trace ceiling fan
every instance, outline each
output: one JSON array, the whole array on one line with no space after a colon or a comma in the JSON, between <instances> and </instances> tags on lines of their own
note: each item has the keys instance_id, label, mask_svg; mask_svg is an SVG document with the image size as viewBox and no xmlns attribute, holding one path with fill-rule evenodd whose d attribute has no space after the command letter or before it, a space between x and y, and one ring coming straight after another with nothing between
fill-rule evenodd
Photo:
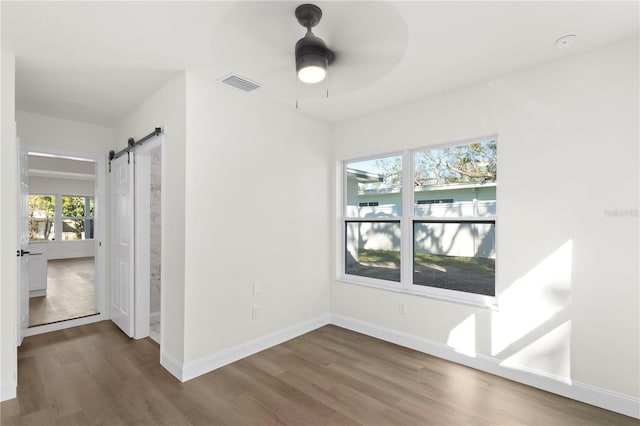
<instances>
[{"instance_id":1,"label":"ceiling fan","mask_svg":"<svg viewBox=\"0 0 640 426\"><path fill-rule=\"evenodd\" d=\"M335 59L335 55L333 51L327 48L325 42L320 38L314 35L311 29L319 23L322 17L322 11L318 6L311 4L304 4L297 7L295 11L295 15L299 23L308 30L304 37L297 41L295 48L296 72L300 81L310 84L314 84L322 81L326 78L328 67Z\"/></svg>"},{"instance_id":2,"label":"ceiling fan","mask_svg":"<svg viewBox=\"0 0 640 426\"><path fill-rule=\"evenodd\" d=\"M406 23L393 1L346 1L300 0L297 4L289 1L253 1L231 2L225 15L216 25L211 40L214 56L204 70L211 69L216 78L233 73L246 76L249 81L259 82L260 90L255 92L257 96L290 105L292 101L305 100L309 108L315 107L329 87L333 98L367 87L381 78L398 64L407 49L408 34ZM302 79L311 80L317 83L304 83Z\"/></svg>"}]
</instances>

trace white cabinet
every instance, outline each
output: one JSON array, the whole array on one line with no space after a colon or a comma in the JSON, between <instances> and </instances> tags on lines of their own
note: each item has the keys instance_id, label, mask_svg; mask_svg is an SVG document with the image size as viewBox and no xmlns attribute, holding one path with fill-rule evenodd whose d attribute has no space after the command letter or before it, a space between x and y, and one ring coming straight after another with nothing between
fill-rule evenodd
<instances>
[{"instance_id":1,"label":"white cabinet","mask_svg":"<svg viewBox=\"0 0 640 426\"><path fill-rule=\"evenodd\" d=\"M47 268L48 264L47 245L42 243L36 243L29 246L30 255L29 260L29 297L46 296L47 284Z\"/></svg>"}]
</instances>

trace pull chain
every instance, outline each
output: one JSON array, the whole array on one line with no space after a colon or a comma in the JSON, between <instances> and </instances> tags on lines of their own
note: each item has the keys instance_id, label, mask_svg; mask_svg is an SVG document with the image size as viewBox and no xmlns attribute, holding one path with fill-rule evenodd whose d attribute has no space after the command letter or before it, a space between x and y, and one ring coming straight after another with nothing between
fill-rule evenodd
<instances>
[{"instance_id":1,"label":"pull chain","mask_svg":"<svg viewBox=\"0 0 640 426\"><path fill-rule=\"evenodd\" d=\"M325 58L325 66L327 71L326 72L325 80L326 88L326 97L328 100L329 96L329 78L330 72L329 74L328 60L329 59Z\"/></svg>"},{"instance_id":2,"label":"pull chain","mask_svg":"<svg viewBox=\"0 0 640 426\"><path fill-rule=\"evenodd\" d=\"M296 82L296 103L295 101L296 110L300 109L299 108L299 102L298 98L299 94L299 79L296 72L295 76Z\"/></svg>"}]
</instances>

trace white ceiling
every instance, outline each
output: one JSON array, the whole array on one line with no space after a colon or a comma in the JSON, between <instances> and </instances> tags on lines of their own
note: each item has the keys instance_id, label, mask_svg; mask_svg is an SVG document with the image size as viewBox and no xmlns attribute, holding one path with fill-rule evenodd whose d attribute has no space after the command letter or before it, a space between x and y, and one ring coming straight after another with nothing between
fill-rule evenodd
<instances>
[{"instance_id":1,"label":"white ceiling","mask_svg":"<svg viewBox=\"0 0 640 426\"><path fill-rule=\"evenodd\" d=\"M292 13L301 2L189 2L141 1L16 2L2 1L2 47L16 54L16 107L20 110L112 127L172 76L187 69L217 81L232 71L263 85L248 95L293 109L298 99L301 113L330 124L412 100L594 49L618 41L639 37L639 2L481 1L421 1L399 2L332 1L316 2L323 10L323 19L314 31L337 53L337 60L330 68L327 100L325 84L310 88L296 83L293 54L294 43L305 34ZM553 41L567 33L578 34L572 48L557 49Z\"/></svg>"}]
</instances>

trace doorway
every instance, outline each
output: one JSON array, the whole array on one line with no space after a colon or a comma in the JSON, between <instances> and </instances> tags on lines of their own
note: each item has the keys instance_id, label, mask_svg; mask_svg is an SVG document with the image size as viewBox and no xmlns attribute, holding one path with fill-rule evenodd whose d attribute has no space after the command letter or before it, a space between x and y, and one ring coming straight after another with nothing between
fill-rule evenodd
<instances>
[{"instance_id":1,"label":"doorway","mask_svg":"<svg viewBox=\"0 0 640 426\"><path fill-rule=\"evenodd\" d=\"M161 318L162 282L161 278L162 204L162 137L138 147L134 155L135 175L135 273L135 329L134 338L149 337L157 343L161 343Z\"/></svg>"},{"instance_id":2,"label":"doorway","mask_svg":"<svg viewBox=\"0 0 640 426\"><path fill-rule=\"evenodd\" d=\"M27 153L27 161L20 167L26 167L27 171L22 178L28 189L28 200L24 204L29 239L28 280L24 283L28 297L28 328L23 330L24 336L33 335L105 319L104 296L103 238L105 225L103 206L104 194L104 159L100 155L65 150L49 147L22 146L21 150Z\"/></svg>"},{"instance_id":3,"label":"doorway","mask_svg":"<svg viewBox=\"0 0 640 426\"><path fill-rule=\"evenodd\" d=\"M150 338L160 344L161 320L161 293L162 289L161 282L161 243L162 239L161 214L162 190L162 154L161 147L156 147L150 153L150 180L149 184L150 194L150 250L149 254L150 262Z\"/></svg>"}]
</instances>

